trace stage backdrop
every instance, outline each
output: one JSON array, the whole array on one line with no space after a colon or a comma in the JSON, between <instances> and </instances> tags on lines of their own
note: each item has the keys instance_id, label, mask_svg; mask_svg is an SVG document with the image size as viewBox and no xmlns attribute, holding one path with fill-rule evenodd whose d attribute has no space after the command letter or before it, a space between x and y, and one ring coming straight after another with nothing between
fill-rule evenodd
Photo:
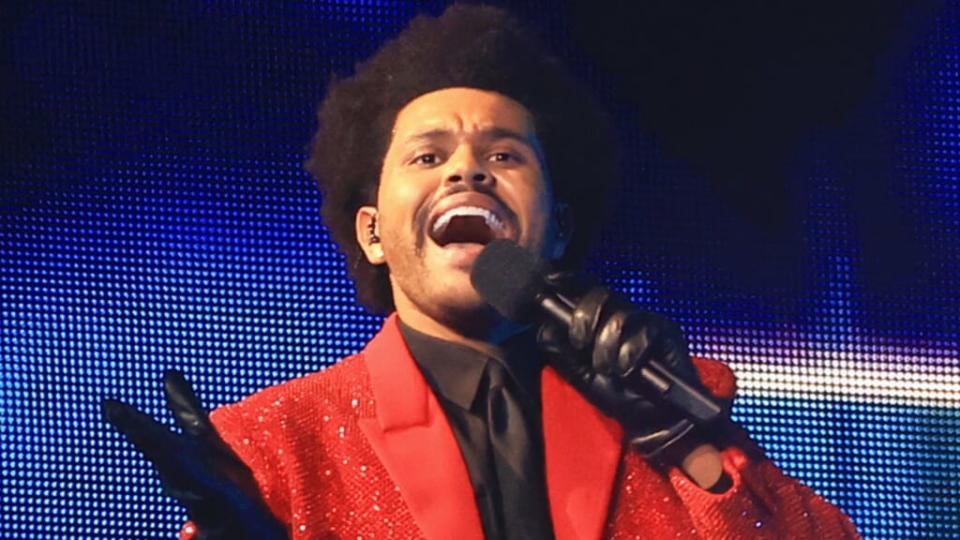
<instances>
[{"instance_id":1,"label":"stage backdrop","mask_svg":"<svg viewBox=\"0 0 960 540\"><path fill-rule=\"evenodd\" d=\"M862 13L821 1L777 9L741 2L611 11L532 0L515 7L599 94L621 132L625 179L590 269L637 302L681 321L696 353L728 362L739 378L735 415L783 469L847 511L866 539L960 537L960 442L960 285L960 10L955 2L914 7L871 5ZM20 3L4 8L2 222L0 436L2 457L0 537L7 538L173 538L185 517L135 450L100 419L99 403L106 396L128 401L169 422L159 382L165 368L183 369L210 407L238 400L259 388L325 367L363 346L382 321L357 307L341 258L319 220L320 196L302 166L317 107L332 73L345 74L419 12L438 14L445 3L328 0L302 3L182 0L170 2Z\"/></svg>"}]
</instances>

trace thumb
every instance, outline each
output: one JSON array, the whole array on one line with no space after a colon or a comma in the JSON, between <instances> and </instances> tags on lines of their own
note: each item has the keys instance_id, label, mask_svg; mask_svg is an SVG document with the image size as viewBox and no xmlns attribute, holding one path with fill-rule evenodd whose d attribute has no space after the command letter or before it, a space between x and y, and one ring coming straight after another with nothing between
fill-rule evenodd
<instances>
[{"instance_id":1,"label":"thumb","mask_svg":"<svg viewBox=\"0 0 960 540\"><path fill-rule=\"evenodd\" d=\"M566 330L558 323L551 320L547 320L538 327L536 339L539 348L549 354L561 355L565 355L573 353L568 341L568 336Z\"/></svg>"}]
</instances>

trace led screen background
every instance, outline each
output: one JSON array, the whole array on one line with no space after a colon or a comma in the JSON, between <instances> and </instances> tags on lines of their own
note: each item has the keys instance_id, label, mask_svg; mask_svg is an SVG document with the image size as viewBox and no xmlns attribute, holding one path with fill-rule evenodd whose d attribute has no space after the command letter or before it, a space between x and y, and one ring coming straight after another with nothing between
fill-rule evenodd
<instances>
[{"instance_id":1,"label":"led screen background","mask_svg":"<svg viewBox=\"0 0 960 540\"><path fill-rule=\"evenodd\" d=\"M149 466L99 419L100 399L122 398L167 421L158 380L166 368L183 369L210 407L231 402L267 385L322 368L363 346L381 322L357 306L340 256L319 221L320 195L301 165L329 73L346 73L419 12L440 13L444 2L319 2L279 7L271 2L169 2L13 6L3 24L9 60L4 63L3 191L0 423L2 538L173 538L185 515L164 496ZM639 303L681 321L696 353L729 362L741 386L735 414L781 467L848 512L865 538L943 538L960 536L958 445L960 422L960 284L960 10L955 3L934 4L921 14L906 11L867 60L874 66L835 118L803 126L776 167L736 169L702 149L720 148L735 161L763 163L768 150L763 137L745 137L741 122L721 123L709 98L724 91L717 79L680 110L640 103L575 24L578 8L542 10L546 3L526 2L515 7L595 89L613 114L623 142L626 179L590 268ZM775 96L784 133L798 126L795 114L806 92ZM769 203L774 218L749 205L751 191L774 185L788 195ZM851 91L840 71L815 81L825 97ZM726 119L758 119L724 95ZM758 182L730 191L730 178L760 178ZM659 79L647 87L671 88Z\"/></svg>"}]
</instances>

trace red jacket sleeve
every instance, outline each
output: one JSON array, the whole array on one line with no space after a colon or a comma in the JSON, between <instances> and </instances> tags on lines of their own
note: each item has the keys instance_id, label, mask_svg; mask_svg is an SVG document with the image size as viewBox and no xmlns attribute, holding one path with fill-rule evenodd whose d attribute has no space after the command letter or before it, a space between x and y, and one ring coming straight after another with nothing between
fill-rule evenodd
<instances>
[{"instance_id":1,"label":"red jacket sleeve","mask_svg":"<svg viewBox=\"0 0 960 540\"><path fill-rule=\"evenodd\" d=\"M808 539L827 540L860 538L848 516L799 481L784 474L738 426L731 426L726 432L720 445L724 470L732 479L732 487L720 494L715 494L699 487L677 467L669 469L670 481L688 511L700 538L714 540L741 538ZM695 364L704 382L718 397L732 399L735 388L735 378L729 368L718 362L696 359Z\"/></svg>"}]
</instances>

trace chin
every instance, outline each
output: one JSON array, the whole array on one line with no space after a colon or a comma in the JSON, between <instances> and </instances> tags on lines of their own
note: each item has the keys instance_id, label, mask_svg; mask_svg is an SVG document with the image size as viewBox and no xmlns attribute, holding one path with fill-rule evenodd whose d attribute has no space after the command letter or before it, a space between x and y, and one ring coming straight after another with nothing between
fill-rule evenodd
<instances>
[{"instance_id":1,"label":"chin","mask_svg":"<svg viewBox=\"0 0 960 540\"><path fill-rule=\"evenodd\" d=\"M480 297L467 279L467 283L444 287L441 294L434 296L433 310L435 318L444 322L449 326L459 329L465 333L470 333L495 322L498 318L496 312L484 301Z\"/></svg>"},{"instance_id":2,"label":"chin","mask_svg":"<svg viewBox=\"0 0 960 540\"><path fill-rule=\"evenodd\" d=\"M449 310L460 312L478 312L488 310L489 306L479 295L469 282L458 286L450 287L445 290L441 298L438 298L440 306L447 306Z\"/></svg>"}]
</instances>

